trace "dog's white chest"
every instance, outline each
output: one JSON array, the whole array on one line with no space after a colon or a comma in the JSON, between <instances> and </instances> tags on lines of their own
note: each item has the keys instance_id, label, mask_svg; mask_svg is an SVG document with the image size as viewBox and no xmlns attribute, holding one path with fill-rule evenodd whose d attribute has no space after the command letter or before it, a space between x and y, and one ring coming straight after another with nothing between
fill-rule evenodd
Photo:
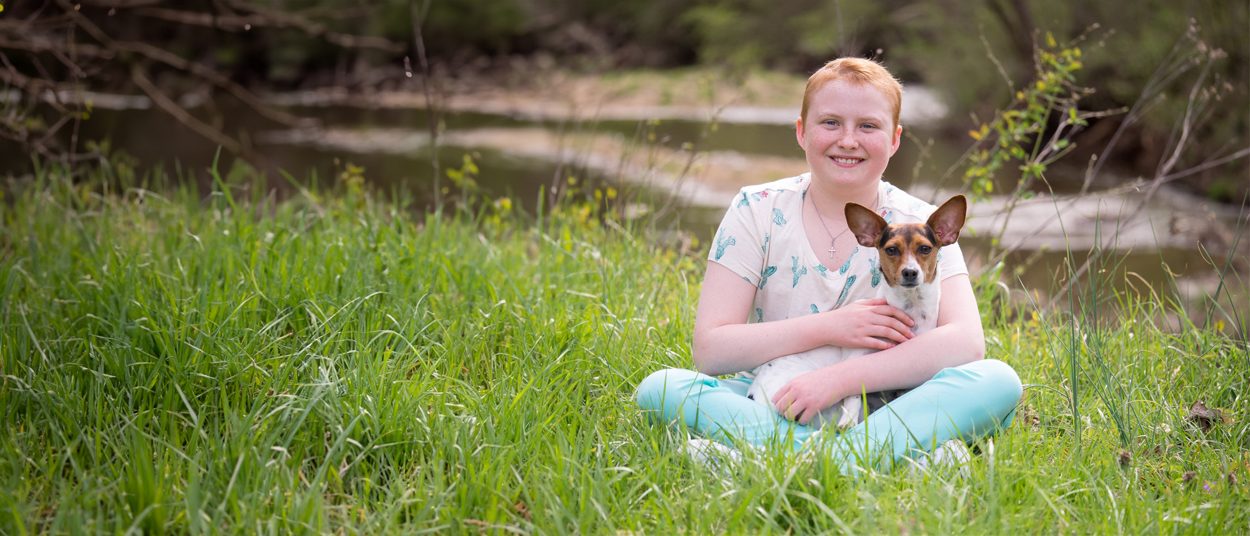
<instances>
[{"instance_id":1,"label":"dog's white chest","mask_svg":"<svg viewBox=\"0 0 1250 536\"><path fill-rule=\"evenodd\" d=\"M918 335L936 326L940 294L940 288L938 283L927 283L910 289L886 287L883 294L889 304L899 309L909 316L914 321L913 333Z\"/></svg>"},{"instance_id":2,"label":"dog's white chest","mask_svg":"<svg viewBox=\"0 0 1250 536\"><path fill-rule=\"evenodd\" d=\"M781 357L762 365L755 370L755 378L747 394L758 402L772 408L771 398L783 387L798 376L846 360L870 354L871 350L825 346L808 351ZM908 289L885 286L879 293L891 305L905 312L914 322L912 333L918 335L936 326L940 288L937 283L929 283ZM858 396L851 396L827 408L814 418L811 424L818 427L834 421L840 427L852 426L862 418L862 399Z\"/></svg>"}]
</instances>

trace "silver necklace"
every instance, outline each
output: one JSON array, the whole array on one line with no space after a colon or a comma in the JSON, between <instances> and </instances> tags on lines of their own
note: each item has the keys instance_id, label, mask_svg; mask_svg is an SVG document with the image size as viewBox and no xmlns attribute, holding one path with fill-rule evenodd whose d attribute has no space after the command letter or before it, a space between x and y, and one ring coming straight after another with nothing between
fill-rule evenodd
<instances>
[{"instance_id":1,"label":"silver necklace","mask_svg":"<svg viewBox=\"0 0 1250 536\"><path fill-rule=\"evenodd\" d=\"M831 238L830 247L828 249L831 261L837 253L836 244L836 240L849 231L849 221L847 228L835 235L829 229L819 208L816 203L814 194L808 196L812 201L813 208L817 215L819 221L826 232ZM877 211L877 206L880 202L880 191L878 191L878 195L872 208L873 213Z\"/></svg>"}]
</instances>

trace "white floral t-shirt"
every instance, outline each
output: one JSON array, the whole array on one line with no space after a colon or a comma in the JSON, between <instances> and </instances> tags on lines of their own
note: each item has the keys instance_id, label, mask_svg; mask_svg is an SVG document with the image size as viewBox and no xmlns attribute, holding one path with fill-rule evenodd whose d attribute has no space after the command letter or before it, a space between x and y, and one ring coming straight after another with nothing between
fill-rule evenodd
<instances>
[{"instance_id":1,"label":"white floral t-shirt","mask_svg":"<svg viewBox=\"0 0 1250 536\"><path fill-rule=\"evenodd\" d=\"M810 181L810 173L743 188L731 204L717 232L709 254L709 260L725 266L757 288L749 322L762 322L786 319L831 310L853 301L875 297L879 285L883 284L877 249L857 245L842 266L830 267L823 264L809 244L802 220L802 207ZM937 208L884 181L880 181L880 213L887 222L924 222ZM969 272L958 243L940 249L938 254L939 280Z\"/></svg>"}]
</instances>

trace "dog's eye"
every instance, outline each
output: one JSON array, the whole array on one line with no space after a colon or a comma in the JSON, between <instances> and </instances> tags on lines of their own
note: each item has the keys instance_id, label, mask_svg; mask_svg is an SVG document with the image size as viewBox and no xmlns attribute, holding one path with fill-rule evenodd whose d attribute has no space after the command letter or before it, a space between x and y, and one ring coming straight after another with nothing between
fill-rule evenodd
<instances>
[{"instance_id":1,"label":"dog's eye","mask_svg":"<svg viewBox=\"0 0 1250 536\"><path fill-rule=\"evenodd\" d=\"M932 249L932 247L927 245L921 245L918 249L919 253L923 255L927 255L931 253Z\"/></svg>"},{"instance_id":2,"label":"dog's eye","mask_svg":"<svg viewBox=\"0 0 1250 536\"><path fill-rule=\"evenodd\" d=\"M898 248L894 246L890 246L885 249L885 253L890 256L897 256L901 253Z\"/></svg>"}]
</instances>

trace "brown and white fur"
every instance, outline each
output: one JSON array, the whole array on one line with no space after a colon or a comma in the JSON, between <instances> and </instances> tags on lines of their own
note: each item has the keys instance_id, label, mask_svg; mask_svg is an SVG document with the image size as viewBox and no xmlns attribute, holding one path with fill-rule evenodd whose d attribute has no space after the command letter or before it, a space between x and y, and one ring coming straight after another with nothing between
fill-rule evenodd
<instances>
[{"instance_id":1,"label":"brown and white fur","mask_svg":"<svg viewBox=\"0 0 1250 536\"><path fill-rule=\"evenodd\" d=\"M916 323L911 330L918 335L936 326L940 296L940 283L938 276L937 253L940 248L955 243L965 221L967 204L963 196L957 195L943 203L924 224L914 223L887 224L883 218L871 210L855 203L846 204L845 213L849 228L862 246L877 248L881 268L886 284L878 288L878 297L884 297L889 304L903 311ZM863 356L873 350L858 348L837 348L831 352L827 347L777 358L757 368L748 396L773 409L772 396L797 376L846 360ZM834 421L841 429L858 423L863 412L861 395L853 395L820 412L809 424L819 427Z\"/></svg>"}]
</instances>

